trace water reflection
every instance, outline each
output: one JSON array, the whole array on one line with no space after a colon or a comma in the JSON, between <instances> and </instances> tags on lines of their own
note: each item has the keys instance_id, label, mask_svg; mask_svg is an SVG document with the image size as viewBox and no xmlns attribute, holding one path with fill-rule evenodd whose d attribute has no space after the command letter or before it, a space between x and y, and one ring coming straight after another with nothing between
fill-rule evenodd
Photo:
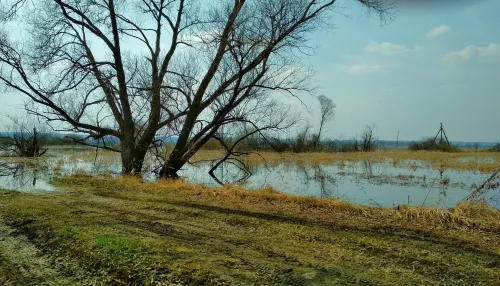
<instances>
[{"instance_id":1,"label":"water reflection","mask_svg":"<svg viewBox=\"0 0 500 286\"><path fill-rule=\"evenodd\" d=\"M391 162L374 162L364 160L356 162L338 162L328 165L311 165L283 163L273 166L245 162L247 170L252 174L249 178L247 171L226 162L213 171L217 179L213 179L207 172L213 167L210 163L203 163L187 166L178 174L189 182L215 186L242 181L241 184L250 189L254 189L269 185L277 190L296 195L325 198L334 197L357 204L384 207L390 207L408 203L414 206L452 207L471 194L471 190L486 180L490 175L477 172L440 169L433 169L418 161L395 164ZM91 175L116 174L120 173L120 159L116 154L96 157L92 154L73 152L54 152L44 159L27 163L17 163L0 158L0 188L28 191L52 191L55 189L48 183L53 176L64 176L83 173ZM492 205L500 207L500 189L490 188L481 194L482 198ZM150 159L147 164L150 171L144 175L145 180L154 181L157 177L154 172L154 160Z\"/></svg>"},{"instance_id":2,"label":"water reflection","mask_svg":"<svg viewBox=\"0 0 500 286\"><path fill-rule=\"evenodd\" d=\"M245 186L249 188L259 188L267 184L278 190L297 195L321 197L336 197L357 204L386 207L390 207L408 203L414 206L429 206L447 208L454 206L468 196L471 192L473 185L483 181L489 176L478 172L446 170L437 170L430 168L405 168L395 167L389 164L362 161L349 164L349 166L327 165L306 166L300 165L286 165L282 164L265 168L254 165L253 175L246 181ZM191 166L182 171L181 175L189 182L206 184L216 186L215 182L205 175L208 167L201 165L195 167ZM224 177L227 183L241 174L228 166L224 170ZM485 198L490 204L500 207L496 199L498 191L485 194Z\"/></svg>"},{"instance_id":3,"label":"water reflection","mask_svg":"<svg viewBox=\"0 0 500 286\"><path fill-rule=\"evenodd\" d=\"M212 162L210 164L211 167L208 173L214 181L221 185L239 183L244 182L250 178L252 174L255 169L255 165L249 164L238 159L229 158L225 161L220 161L216 163Z\"/></svg>"},{"instance_id":4,"label":"water reflection","mask_svg":"<svg viewBox=\"0 0 500 286\"><path fill-rule=\"evenodd\" d=\"M34 190L41 191L52 191L53 188L44 177L44 172L47 172L43 167L36 164L18 164L12 163L0 162L0 187L8 189L18 190L23 191L30 191Z\"/></svg>"},{"instance_id":5,"label":"water reflection","mask_svg":"<svg viewBox=\"0 0 500 286\"><path fill-rule=\"evenodd\" d=\"M315 183L319 190L317 197L323 198L334 197L335 190L338 186L337 183L336 174L328 173L323 165L317 165L312 167L297 166L297 170L298 180L300 181L300 185L304 186L304 189L308 189L309 185ZM270 175L274 170L269 170ZM285 179L284 176L281 178Z\"/></svg>"}]
</instances>

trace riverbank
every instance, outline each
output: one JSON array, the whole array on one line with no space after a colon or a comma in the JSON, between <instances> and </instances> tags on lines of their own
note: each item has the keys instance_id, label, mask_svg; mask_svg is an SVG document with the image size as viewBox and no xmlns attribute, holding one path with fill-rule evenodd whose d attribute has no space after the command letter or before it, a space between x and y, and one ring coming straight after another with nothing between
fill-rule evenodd
<instances>
[{"instance_id":1,"label":"riverbank","mask_svg":"<svg viewBox=\"0 0 500 286\"><path fill-rule=\"evenodd\" d=\"M10 231L2 230L4 243L0 243L0 283L32 285L65 281L69 284L84 285L100 282L105 284L162 285L304 285L418 285L427 284L495 285L500 279L500 212L483 205L460 205L453 209L447 210L401 206L391 209L356 206L334 199L320 199L286 195L267 188L257 191L246 191L237 187L213 188L179 182L143 183L137 179L129 178L116 179L79 176L54 180L61 192L40 194L0 191L0 213L3 223ZM32 252L23 259L14 257L8 246L20 239ZM36 269L45 267L50 275L32 275L30 264ZM25 261L26 257L40 258L43 263ZM8 269L29 269L25 271L12 271Z\"/></svg>"}]
</instances>

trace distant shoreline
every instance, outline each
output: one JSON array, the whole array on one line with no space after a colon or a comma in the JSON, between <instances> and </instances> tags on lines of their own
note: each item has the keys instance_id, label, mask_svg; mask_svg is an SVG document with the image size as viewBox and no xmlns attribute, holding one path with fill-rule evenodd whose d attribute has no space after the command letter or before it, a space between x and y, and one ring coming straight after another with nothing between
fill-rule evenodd
<instances>
[{"instance_id":1,"label":"distant shoreline","mask_svg":"<svg viewBox=\"0 0 500 286\"><path fill-rule=\"evenodd\" d=\"M467 148L474 148L476 144L480 148L485 148L492 147L500 143L500 141L492 142L468 141L450 141L451 144L458 147ZM423 140L421 139L419 140L402 140L398 141L390 140L378 140L378 147L407 147L413 142L419 142ZM48 135L48 136L56 139L63 138L67 136L77 137L82 138L86 137L81 134L76 134L64 133L66 134L58 133L40 133L43 135ZM19 132L0 132L0 138L10 138ZM169 138L165 138L164 141L173 143L177 141L175 137L171 137ZM333 140L340 143L348 143L352 142L352 140ZM119 140L116 138L110 138L109 137L110 141ZM330 140L325 140L326 142Z\"/></svg>"}]
</instances>

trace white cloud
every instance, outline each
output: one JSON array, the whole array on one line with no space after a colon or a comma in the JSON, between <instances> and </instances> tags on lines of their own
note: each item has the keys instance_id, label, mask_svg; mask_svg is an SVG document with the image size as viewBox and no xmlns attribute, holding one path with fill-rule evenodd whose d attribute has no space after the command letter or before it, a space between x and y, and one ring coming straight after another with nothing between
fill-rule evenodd
<instances>
[{"instance_id":1,"label":"white cloud","mask_svg":"<svg viewBox=\"0 0 500 286\"><path fill-rule=\"evenodd\" d=\"M445 25L440 25L442 26L435 27L428 32L427 34L427 38L437 38L451 32L451 28L449 26Z\"/></svg>"},{"instance_id":2,"label":"white cloud","mask_svg":"<svg viewBox=\"0 0 500 286\"><path fill-rule=\"evenodd\" d=\"M417 51L423 48L420 46L416 46L413 48L409 48L403 45L395 44L387 42L385 42L379 43L371 41L365 48L366 53L367 52L374 53L379 53L389 55L400 54L412 51Z\"/></svg>"},{"instance_id":3,"label":"white cloud","mask_svg":"<svg viewBox=\"0 0 500 286\"><path fill-rule=\"evenodd\" d=\"M424 47L419 45L415 45L413 49L413 51L419 51L423 49L424 49Z\"/></svg>"},{"instance_id":4,"label":"white cloud","mask_svg":"<svg viewBox=\"0 0 500 286\"><path fill-rule=\"evenodd\" d=\"M359 65L354 65L342 66L342 69L353 75L359 75L374 74L380 72L384 67L381 65L377 65L361 64Z\"/></svg>"},{"instance_id":5,"label":"white cloud","mask_svg":"<svg viewBox=\"0 0 500 286\"><path fill-rule=\"evenodd\" d=\"M471 59L474 57L480 57L486 59L500 59L500 44L491 43L487 46L482 47L480 46L470 45L459 51L450 52L444 56L445 61L453 62L461 60L462 61L466 61Z\"/></svg>"}]
</instances>

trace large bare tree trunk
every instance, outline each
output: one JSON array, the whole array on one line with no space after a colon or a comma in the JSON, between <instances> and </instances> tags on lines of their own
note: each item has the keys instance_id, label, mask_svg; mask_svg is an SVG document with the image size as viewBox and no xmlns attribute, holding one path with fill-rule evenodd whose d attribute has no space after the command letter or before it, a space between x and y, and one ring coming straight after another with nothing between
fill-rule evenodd
<instances>
[{"instance_id":1,"label":"large bare tree trunk","mask_svg":"<svg viewBox=\"0 0 500 286\"><path fill-rule=\"evenodd\" d=\"M187 162L186 160L179 156L174 156L176 157L170 157L170 159L165 163L161 169L160 174L162 178L167 179L175 179L179 177L177 173Z\"/></svg>"},{"instance_id":2,"label":"large bare tree trunk","mask_svg":"<svg viewBox=\"0 0 500 286\"><path fill-rule=\"evenodd\" d=\"M125 150L125 148L121 154L122 166L123 166L122 173L125 174L138 174L142 172L144 166L144 162L146 153L142 150L133 149L131 152L129 149Z\"/></svg>"},{"instance_id":3,"label":"large bare tree trunk","mask_svg":"<svg viewBox=\"0 0 500 286\"><path fill-rule=\"evenodd\" d=\"M196 112L193 110L187 115L187 119L183 126L183 128L173 150L168 159L163 166L160 172L161 177L166 178L178 178L177 172L186 164L190 157L186 153L188 148L189 142L189 136L193 127L194 127L197 116Z\"/></svg>"},{"instance_id":4,"label":"large bare tree trunk","mask_svg":"<svg viewBox=\"0 0 500 286\"><path fill-rule=\"evenodd\" d=\"M137 146L133 139L128 139L122 140L121 145L122 174L137 174L142 172L144 162L148 149L146 145L146 147L142 146Z\"/></svg>"}]
</instances>

